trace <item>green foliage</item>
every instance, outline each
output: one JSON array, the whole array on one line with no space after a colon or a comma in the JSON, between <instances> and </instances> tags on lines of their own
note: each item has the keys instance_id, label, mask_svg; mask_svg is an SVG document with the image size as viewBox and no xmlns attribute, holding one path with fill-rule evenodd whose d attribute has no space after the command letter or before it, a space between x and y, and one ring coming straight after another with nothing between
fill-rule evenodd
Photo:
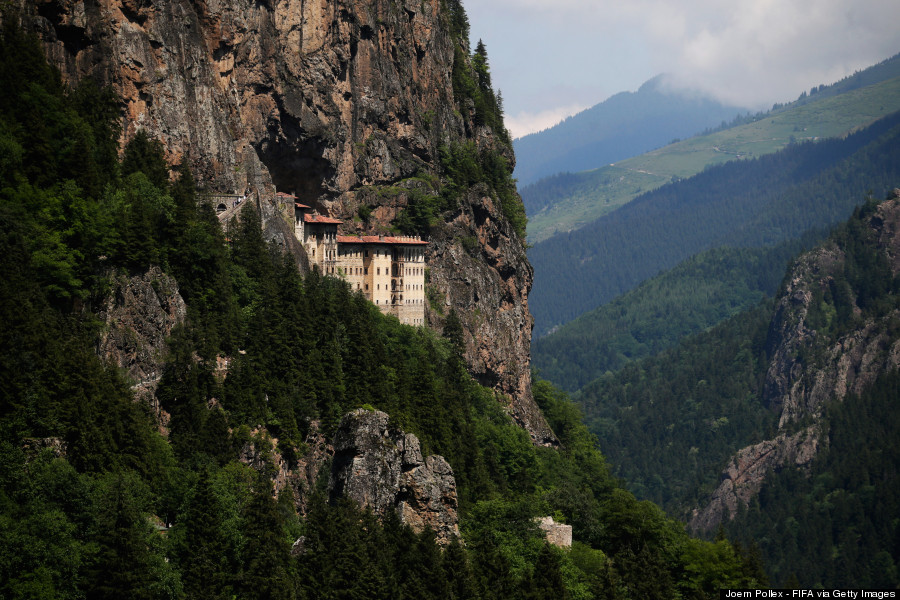
<instances>
[{"instance_id":1,"label":"green foliage","mask_svg":"<svg viewBox=\"0 0 900 600\"><path fill-rule=\"evenodd\" d=\"M726 321L707 332L686 338L677 346L653 356L629 363L619 371L604 375L582 389L575 398L585 413L588 428L601 439L601 448L616 468L616 472L638 496L657 502L672 514L681 515L709 493L717 483L721 466L734 451L761 439L774 427L776 416L766 409L761 399L761 386L768 364L765 345L772 308L771 301L767 301Z\"/></svg>"},{"instance_id":2,"label":"green foliage","mask_svg":"<svg viewBox=\"0 0 900 600\"><path fill-rule=\"evenodd\" d=\"M402 233L409 235L425 235L429 234L433 226L438 223L440 214L448 208L444 200L433 191L430 184L417 187L411 187L403 192L406 197L406 205L394 222L396 228Z\"/></svg>"},{"instance_id":3,"label":"green foliage","mask_svg":"<svg viewBox=\"0 0 900 600\"><path fill-rule=\"evenodd\" d=\"M780 584L793 576L799 586L841 587L846 585L891 589L899 585L896 548L898 536L897 506L900 456L895 433L900 421L897 398L900 393L900 375L895 371L880 378L869 390L859 396L851 396L826 408L822 450L807 474L795 468L788 468L768 478L758 497L725 528L736 539L757 543L766 562L771 580Z\"/></svg>"},{"instance_id":4,"label":"green foliage","mask_svg":"<svg viewBox=\"0 0 900 600\"><path fill-rule=\"evenodd\" d=\"M500 204L501 211L509 222L520 239L524 239L527 221L521 199L518 195L507 160L499 152L489 149L478 151L473 141L442 148L441 161L446 180L442 192L449 201L453 203L473 186L480 184L486 185Z\"/></svg>"},{"instance_id":5,"label":"green foliage","mask_svg":"<svg viewBox=\"0 0 900 600\"><path fill-rule=\"evenodd\" d=\"M144 129L140 129L125 147L121 168L124 177L135 173L143 173L151 184L158 189L165 189L169 179L169 169L164 157L164 149L160 141L151 138Z\"/></svg>"},{"instance_id":6,"label":"green foliage","mask_svg":"<svg viewBox=\"0 0 900 600\"><path fill-rule=\"evenodd\" d=\"M893 587L897 585L896 548L890 540L897 540L895 467L898 457L892 433L900 417L896 401L900 376L894 371L883 375L863 393L826 406L821 426L821 452L806 473L789 467L767 479L758 497L727 526L727 531L742 540L758 542L760 552L768 564L771 580L780 582L796 576L802 585ZM812 369L820 363L819 349L833 346L840 337L857 328L881 321L887 339L894 340L900 324L893 315L897 308L900 283L891 270L886 249L879 244L880 219L873 216L878 203L871 200L854 212L854 216L833 233L827 246L844 258L820 275L822 285L815 292L808 316L809 326L817 332L799 357Z\"/></svg>"},{"instance_id":7,"label":"green foliage","mask_svg":"<svg viewBox=\"0 0 900 600\"><path fill-rule=\"evenodd\" d=\"M463 43L459 40L454 47L454 58L452 74L452 81L455 101L461 110L469 112L470 108L474 109L473 122L476 127L488 126L504 144L511 145L509 134L504 125L502 99L492 88L486 48L480 40L473 55L468 55L468 39Z\"/></svg>"},{"instance_id":8,"label":"green foliage","mask_svg":"<svg viewBox=\"0 0 900 600\"><path fill-rule=\"evenodd\" d=\"M502 408L505 400L473 381L461 361L462 332L450 313L444 339L427 329L407 327L381 313L342 281L314 273L302 278L294 261L264 242L259 215L249 205L229 228L228 245L209 207L198 204L190 169L183 163L171 183L161 145L141 135L128 146L121 165L111 159L105 136L114 129L109 111L91 104L108 93L85 89L71 97L41 58L37 45L5 21L0 70L15 79L14 66L33 76L26 85L0 91L0 166L3 170L0 210L0 420L0 596L15 598L280 598L315 597L454 598L639 597L646 565L660 569L668 590L674 590L698 558L679 552L689 538L674 524L618 487L569 400L546 384L536 383L535 394L563 443L562 450L537 448ZM293 467L313 422L328 436L346 411L362 406L388 411L394 424L421 438L424 452L442 454L453 467L468 546L454 544L441 553L430 530L415 535L390 512L380 520L350 504L327 505L315 490L305 520L294 514L292 493L271 494L275 449ZM106 302L111 278L145 273L153 265L176 277L188 306L188 321L172 331L156 398L171 417L167 439L119 372L96 355L101 319L94 311ZM473 153L469 147L457 150L447 174L460 192L486 179L501 200L515 191L500 155ZM547 546L537 532L534 517L552 513L575 525L581 547L574 557ZM708 597L707 582L740 575L736 566L706 550L703 565L693 570ZM266 464L259 472L238 462L238 452L252 446ZM628 523L627 535L613 536L606 518ZM31 139L17 125L27 116L38 135ZM305 550L293 558L289 547L302 532ZM217 374L218 358L229 359L227 378ZM633 561L633 537L647 540ZM68 128L78 133L68 142L56 136Z\"/></svg>"},{"instance_id":9,"label":"green foliage","mask_svg":"<svg viewBox=\"0 0 900 600\"><path fill-rule=\"evenodd\" d=\"M775 415L765 410L760 388L769 362L766 352L768 329L774 313L768 301L658 355L637 361L586 386L578 396L593 432L601 439L604 450L638 496L653 499L675 514L682 514L711 492L723 464L736 449L773 436ZM763 581L762 559L768 566L768 577L779 584L801 576L797 584L809 587L859 585L890 587L896 585L896 569L889 540L896 540L896 508L886 498L894 498L894 446L890 432L896 425L897 373L886 374L866 393L826 407L820 456L806 472L790 467L772 475L748 508L741 507L736 519L725 526L728 534L749 548L686 547L690 561L701 566L711 557L720 566L737 559L744 576ZM869 200L823 244L828 253L841 258L817 273L807 325L817 331L799 353L807 369L823 368L821 348L830 348L852 329L884 319L884 334L893 340L899 325L893 317L900 287L890 268L886 251L879 243L880 219L874 216L879 203ZM696 582L714 586L716 568L706 566L699 577L691 573L676 586L684 592Z\"/></svg>"},{"instance_id":10,"label":"green foliage","mask_svg":"<svg viewBox=\"0 0 900 600\"><path fill-rule=\"evenodd\" d=\"M630 290L643 281L704 250L724 246L753 248L777 245L815 229L827 229L849 217L861 197L871 188L878 197L894 187L900 177L900 112L844 138L798 145L752 161L736 161L712 168L699 175L651 192L577 231L536 244L528 252L535 271L534 291L528 300L535 319L538 336Z\"/></svg>"},{"instance_id":11,"label":"green foliage","mask_svg":"<svg viewBox=\"0 0 900 600\"><path fill-rule=\"evenodd\" d=\"M684 261L674 268L644 282L633 290L598 308L583 315L533 343L533 363L543 377L566 390L575 391L608 372L615 372L631 361L650 356L675 345L686 336L706 330L724 320L757 305L764 297L774 295L782 279L787 262L802 249L810 247L825 235L812 232L802 238L767 248L752 249L722 247L703 252Z\"/></svg>"}]
</instances>

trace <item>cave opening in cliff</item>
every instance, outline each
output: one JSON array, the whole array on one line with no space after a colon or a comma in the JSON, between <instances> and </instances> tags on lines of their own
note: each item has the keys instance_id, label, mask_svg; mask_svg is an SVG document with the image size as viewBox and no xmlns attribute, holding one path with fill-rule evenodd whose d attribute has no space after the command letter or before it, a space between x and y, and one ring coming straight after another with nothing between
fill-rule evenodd
<instances>
[{"instance_id":1,"label":"cave opening in cliff","mask_svg":"<svg viewBox=\"0 0 900 600\"><path fill-rule=\"evenodd\" d=\"M297 197L299 202L315 208L320 198L327 192L326 182L334 177L335 171L329 160L323 157L327 145L323 140L308 139L289 142L269 143L263 145L260 154L261 159L268 169L278 192L290 193Z\"/></svg>"}]
</instances>

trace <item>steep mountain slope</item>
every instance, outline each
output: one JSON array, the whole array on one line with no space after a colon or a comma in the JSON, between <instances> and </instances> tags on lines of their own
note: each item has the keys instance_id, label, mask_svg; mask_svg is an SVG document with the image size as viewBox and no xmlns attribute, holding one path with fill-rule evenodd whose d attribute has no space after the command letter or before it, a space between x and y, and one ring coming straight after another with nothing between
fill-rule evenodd
<instances>
[{"instance_id":1,"label":"steep mountain slope","mask_svg":"<svg viewBox=\"0 0 900 600\"><path fill-rule=\"evenodd\" d=\"M546 130L524 136L514 141L517 162L515 175L521 185L528 185L539 179L562 172L573 172L595 168L643 153L669 143L674 139L688 137L732 119L743 109L724 105L712 99L689 93L671 90L666 87L664 76L660 75L646 82L635 92L618 93ZM525 205L530 213L537 212L535 208Z\"/></svg>"},{"instance_id":2,"label":"steep mountain slope","mask_svg":"<svg viewBox=\"0 0 900 600\"><path fill-rule=\"evenodd\" d=\"M656 354L679 343L685 337L706 330L724 320L757 305L763 298L774 296L789 261L799 252L825 237L823 232L818 235L810 235L769 248L715 248L689 258L672 269L646 281L634 289L564 325L549 335L536 339L532 347L534 365L541 377L570 392L576 391L608 371L615 372L631 361Z\"/></svg>"},{"instance_id":3,"label":"steep mountain slope","mask_svg":"<svg viewBox=\"0 0 900 600\"><path fill-rule=\"evenodd\" d=\"M383 314L338 278L300 272L295 257L265 239L262 218L253 201L229 227L227 240L211 205L198 196L189 164L182 161L171 180L161 143L137 134L119 152L119 98L89 82L68 89L45 61L36 38L23 33L15 16L5 12L0 35L0 312L0 564L0 596L12 598L282 599L347 597L444 599L449 598L715 598L722 587L755 587L764 583L758 569L727 541L696 541L652 504L639 502L615 481L572 405L545 383L537 382L534 395L562 446L540 447L498 404L496 391L480 386L465 369L463 326L448 314L444 340L428 329L406 326ZM570 548L552 547L537 524L547 514L569 522L574 540Z\"/></svg>"},{"instance_id":4,"label":"steep mountain slope","mask_svg":"<svg viewBox=\"0 0 900 600\"><path fill-rule=\"evenodd\" d=\"M897 535L897 503L886 500L896 485L895 445L888 431L897 418L896 387L898 360L900 200L900 190L885 202L868 201L823 244L799 257L789 270L777 299L738 316L659 355L631 363L616 374L608 374L584 388L577 397L602 445L637 494L663 502L672 513L683 514L696 502L701 506L692 512L691 527L711 535L721 523L744 543L759 545L777 585L793 573L805 585L842 585L853 581L890 587L897 584L893 545ZM873 537L858 549L858 536ZM725 468L716 478L717 464Z\"/></svg>"},{"instance_id":5,"label":"steep mountain slope","mask_svg":"<svg viewBox=\"0 0 900 600\"><path fill-rule=\"evenodd\" d=\"M722 245L743 246L766 246L796 237L810 229L827 227L845 218L868 189L882 197L899 177L897 156L900 151L900 112L844 139L794 145L780 152L750 161L736 161L712 168L699 175L651 192L577 231L554 237L529 249L537 283L529 303L536 319L535 332L539 336L633 288L644 280L705 249Z\"/></svg>"},{"instance_id":6,"label":"steep mountain slope","mask_svg":"<svg viewBox=\"0 0 900 600\"><path fill-rule=\"evenodd\" d=\"M769 111L736 119L731 126L706 135L698 136L588 171L553 176L521 189L529 216L529 242L536 243L560 233L577 229L646 192L701 172L706 168L733 160L757 157L772 153L800 141L844 136L900 109L900 77L897 73L900 57L860 73L859 80L868 84L864 88L838 82L825 91Z\"/></svg>"},{"instance_id":7,"label":"steep mountain slope","mask_svg":"<svg viewBox=\"0 0 900 600\"><path fill-rule=\"evenodd\" d=\"M815 443L821 431L815 424L828 401L841 400L848 394L860 394L882 374L896 369L900 363L900 341L895 334L900 316L897 306L900 234L900 193L895 193L894 198L877 206L871 203L862 210L825 245L797 260L787 277L770 326L767 352L770 358L761 399L779 415L779 433L788 434L805 425L799 434L779 437L742 450L736 456L710 502L693 516L691 523L697 529L709 530L735 512L739 502L745 503L758 492L766 473L790 463L807 464L814 455ZM797 443L807 439L812 449L796 456L790 451L774 451Z\"/></svg>"},{"instance_id":8,"label":"steep mountain slope","mask_svg":"<svg viewBox=\"0 0 900 600\"><path fill-rule=\"evenodd\" d=\"M454 182L445 214L434 223L427 257L430 269L428 323L439 331L452 308L463 325L465 354L472 373L513 399L512 411L538 443L553 443L553 436L540 417L530 393L530 317L527 300L532 278L520 235L508 221L520 201L508 179L515 160L498 115L485 62L477 70L470 62L465 16L458 2L357 0L269 3L200 3L178 0L148 3L119 0L106 4L34 0L25 3L29 25L41 36L48 57L70 84L90 77L110 86L122 100L125 141L141 129L162 141L170 163L187 157L206 192L249 193L255 198L270 236L288 247L294 207L274 197L275 190L289 192L327 216L343 219L349 232L385 233L418 197L412 177L446 175L441 147L465 149L470 161L488 163L504 190L472 186L473 181L440 181L432 195ZM474 240L478 251L470 253L460 240ZM489 299L475 314L478 298Z\"/></svg>"}]
</instances>

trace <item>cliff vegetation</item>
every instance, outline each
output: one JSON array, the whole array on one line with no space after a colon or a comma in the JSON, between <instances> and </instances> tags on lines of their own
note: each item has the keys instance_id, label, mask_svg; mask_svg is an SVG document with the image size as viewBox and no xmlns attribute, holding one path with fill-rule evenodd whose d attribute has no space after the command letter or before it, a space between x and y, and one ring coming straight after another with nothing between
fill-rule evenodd
<instances>
[{"instance_id":1,"label":"cliff vegetation","mask_svg":"<svg viewBox=\"0 0 900 600\"><path fill-rule=\"evenodd\" d=\"M862 585L891 587L897 585L894 548L896 507L892 502L894 442L887 430L896 419L897 317L897 224L900 202L895 191L884 202L868 199L820 245L794 259L775 297L657 355L638 360L587 385L576 397L585 411L588 426L600 439L602 449L638 496L659 501L671 513L689 517L692 528L710 535L720 527L746 546L757 546L774 584L816 586Z\"/></svg>"},{"instance_id":2,"label":"cliff vegetation","mask_svg":"<svg viewBox=\"0 0 900 600\"><path fill-rule=\"evenodd\" d=\"M116 95L88 81L72 89L47 65L37 42L7 13L0 42L0 313L0 580L0 596L15 598L328 598L335 597L408 598L714 598L721 587L750 587L762 583L759 567L730 542L698 542L650 503L638 501L614 480L574 406L545 382L535 386L535 398L562 446L542 447L502 409L494 390L479 385L466 370L464 332L458 318L448 313L443 336L387 318L338 279L299 274L295 260L265 240L256 206L222 232L211 207L199 200L190 165L166 162L166 146L147 135L134 135L119 157ZM428 527L417 533L389 510L379 519L355 502L328 497L329 441L352 409L388 412L392 430L415 434L423 452L443 455L456 481L462 543L451 542L441 551ZM569 551L545 544L534 518L548 514L573 525L575 542ZM117 309L142 296L159 300L149 332ZM152 386L135 379L134 359L160 365ZM131 352L166 329L168 342L154 352ZM305 474L297 484L284 484L286 471Z\"/></svg>"}]
</instances>

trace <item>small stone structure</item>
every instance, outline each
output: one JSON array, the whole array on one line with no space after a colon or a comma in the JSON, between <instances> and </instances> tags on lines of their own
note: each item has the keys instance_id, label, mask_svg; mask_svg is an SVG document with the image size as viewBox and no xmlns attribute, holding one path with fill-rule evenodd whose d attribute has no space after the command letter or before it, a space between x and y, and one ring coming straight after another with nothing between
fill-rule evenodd
<instances>
[{"instance_id":1,"label":"small stone structure","mask_svg":"<svg viewBox=\"0 0 900 600\"><path fill-rule=\"evenodd\" d=\"M548 516L537 519L539 528L544 532L547 542L556 546L564 548L572 547L572 534L573 530L572 526L560 523L556 523L552 517Z\"/></svg>"}]
</instances>

